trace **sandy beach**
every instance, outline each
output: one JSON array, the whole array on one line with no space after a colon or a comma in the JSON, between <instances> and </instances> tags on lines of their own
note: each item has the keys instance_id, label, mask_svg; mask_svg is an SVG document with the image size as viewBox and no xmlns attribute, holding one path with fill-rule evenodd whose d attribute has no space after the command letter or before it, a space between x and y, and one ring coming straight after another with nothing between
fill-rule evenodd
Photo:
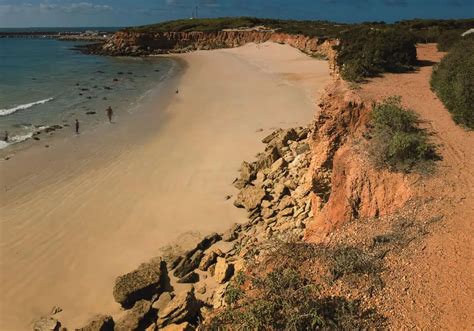
<instances>
[{"instance_id":1,"label":"sandy beach","mask_svg":"<svg viewBox=\"0 0 474 331\"><path fill-rule=\"evenodd\" d=\"M170 81L154 108L126 118L117 118L116 123L86 134L54 140L49 148L34 146L0 162L1 189L0 196L0 293L0 330L28 330L34 319L49 312L54 305L64 309L58 316L65 326L71 329L82 326L94 312L117 314L121 309L111 296L114 279L159 253L160 247L173 243L191 244L201 235L224 230L234 223L245 220L245 212L238 209L225 196L236 194L232 184L242 161L251 159L262 147L260 140L275 128L309 124L316 109L318 93L330 79L327 63L310 57L288 46L267 43L259 45L250 44L240 48L197 52L174 56L184 63L181 74Z\"/></svg>"}]
</instances>

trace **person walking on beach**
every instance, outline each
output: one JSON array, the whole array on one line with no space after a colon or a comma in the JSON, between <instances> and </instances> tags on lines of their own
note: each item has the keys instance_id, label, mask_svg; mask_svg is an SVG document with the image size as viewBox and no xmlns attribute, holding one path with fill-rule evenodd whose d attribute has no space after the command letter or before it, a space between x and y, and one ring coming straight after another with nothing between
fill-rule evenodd
<instances>
[{"instance_id":1,"label":"person walking on beach","mask_svg":"<svg viewBox=\"0 0 474 331\"><path fill-rule=\"evenodd\" d=\"M112 123L113 111L111 106L108 106L107 110L106 108L108 119L109 119L109 123Z\"/></svg>"},{"instance_id":2,"label":"person walking on beach","mask_svg":"<svg viewBox=\"0 0 474 331\"><path fill-rule=\"evenodd\" d=\"M5 131L4 140L4 142L8 142L9 140L9 136L8 131Z\"/></svg>"},{"instance_id":3,"label":"person walking on beach","mask_svg":"<svg viewBox=\"0 0 474 331\"><path fill-rule=\"evenodd\" d=\"M79 130L80 124L77 118L75 121L75 133L78 134L79 134Z\"/></svg>"}]
</instances>

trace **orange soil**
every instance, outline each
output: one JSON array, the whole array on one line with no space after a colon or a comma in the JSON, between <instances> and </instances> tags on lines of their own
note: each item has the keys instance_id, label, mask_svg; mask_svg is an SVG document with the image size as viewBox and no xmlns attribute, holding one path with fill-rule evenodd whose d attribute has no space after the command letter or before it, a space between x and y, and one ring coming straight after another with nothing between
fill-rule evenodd
<instances>
[{"instance_id":1,"label":"orange soil","mask_svg":"<svg viewBox=\"0 0 474 331\"><path fill-rule=\"evenodd\" d=\"M444 216L442 226L433 230L420 249L415 249L412 255L398 261L399 267L393 274L387 284L393 294L386 297L380 308L391 317L391 325L393 329L419 328L424 329L452 329L461 330L474 329L473 255L474 189L474 134L456 125L446 109L430 88L429 81L434 64L440 61L444 54L437 51L434 44L418 46L418 58L424 64L417 72L402 74L388 74L372 80L363 86L359 93L365 100L381 100L392 95L402 96L402 103L419 114L427 129L433 132L433 140L440 145L438 150L443 159L438 164L436 173L428 178L420 180L416 185L417 195L428 200L442 198L430 213L438 213ZM406 292L407 285L411 289Z\"/></svg>"}]
</instances>

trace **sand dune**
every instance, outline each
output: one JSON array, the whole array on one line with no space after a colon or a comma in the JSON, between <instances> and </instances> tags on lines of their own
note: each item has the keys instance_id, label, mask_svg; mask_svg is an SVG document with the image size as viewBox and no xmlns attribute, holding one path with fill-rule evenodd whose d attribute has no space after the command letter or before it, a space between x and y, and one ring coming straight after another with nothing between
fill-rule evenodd
<instances>
[{"instance_id":1,"label":"sand dune","mask_svg":"<svg viewBox=\"0 0 474 331\"><path fill-rule=\"evenodd\" d=\"M309 123L314 113L317 93L329 79L327 64L309 57L290 47L276 44L264 44L259 46L251 45L236 49L199 52L176 56L187 64L181 76L173 80L153 109L125 118L117 118L117 124L75 137L56 139L47 150L42 146L34 147L14 155L10 160L0 162L1 187L0 198L1 215L0 228L0 281L1 303L0 330L21 330L30 328L32 320L57 305L64 309L59 318L69 328L79 327L94 312L117 313L120 309L111 296L114 278L157 254L160 247L174 241L191 243L196 236L214 231L222 231L234 222L243 220L245 215L224 197L236 193L231 184L242 161L253 157L263 147L259 140L277 127L287 127ZM180 94L174 94L175 86L179 86Z\"/></svg>"}]
</instances>

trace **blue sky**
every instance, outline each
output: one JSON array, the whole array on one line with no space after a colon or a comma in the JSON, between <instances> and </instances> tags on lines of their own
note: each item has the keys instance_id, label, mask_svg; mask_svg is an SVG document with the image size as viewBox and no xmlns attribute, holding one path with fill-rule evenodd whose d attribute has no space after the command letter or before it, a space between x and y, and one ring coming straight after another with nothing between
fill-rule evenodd
<instances>
[{"instance_id":1,"label":"blue sky","mask_svg":"<svg viewBox=\"0 0 474 331\"><path fill-rule=\"evenodd\" d=\"M320 19L344 22L354 22L380 20L391 22L396 20L414 18L465 18L474 17L474 0L24 0L0 0L0 27L75 26L124 26L148 24L171 19L190 17L194 6L198 5L200 17L239 16L250 16L299 19Z\"/></svg>"}]
</instances>

